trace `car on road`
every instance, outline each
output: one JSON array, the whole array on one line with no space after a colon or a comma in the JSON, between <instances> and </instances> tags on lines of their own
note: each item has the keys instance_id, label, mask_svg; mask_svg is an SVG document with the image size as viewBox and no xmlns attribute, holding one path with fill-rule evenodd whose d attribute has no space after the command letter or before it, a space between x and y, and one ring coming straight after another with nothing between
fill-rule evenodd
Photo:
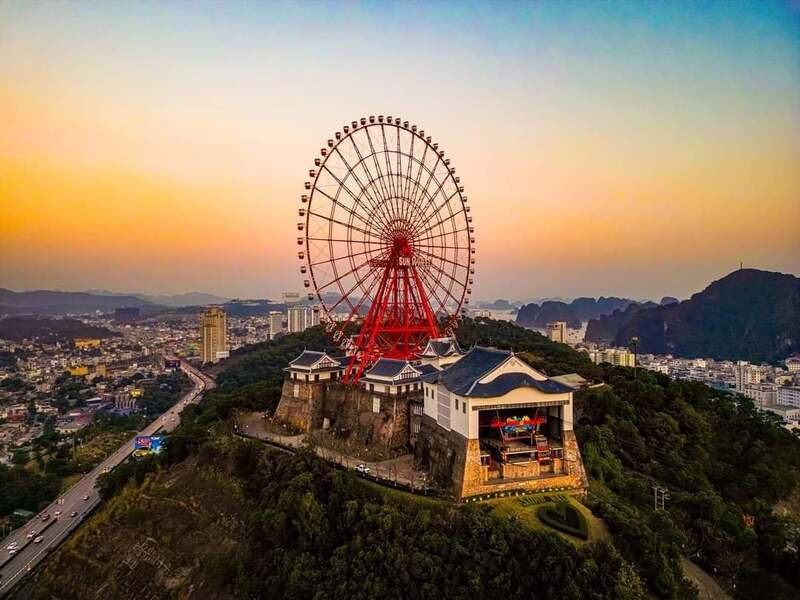
<instances>
[{"instance_id":1,"label":"car on road","mask_svg":"<svg viewBox=\"0 0 800 600\"><path fill-rule=\"evenodd\" d=\"M54 512L54 516L57 517L59 517L62 513L62 511L58 510Z\"/></svg>"},{"instance_id":2,"label":"car on road","mask_svg":"<svg viewBox=\"0 0 800 600\"><path fill-rule=\"evenodd\" d=\"M17 549L15 548L13 548L8 551L8 553L11 557L17 553Z\"/></svg>"},{"instance_id":3,"label":"car on road","mask_svg":"<svg viewBox=\"0 0 800 600\"><path fill-rule=\"evenodd\" d=\"M77 516L77 511L73 511L70 513L70 517L73 518Z\"/></svg>"},{"instance_id":4,"label":"car on road","mask_svg":"<svg viewBox=\"0 0 800 600\"><path fill-rule=\"evenodd\" d=\"M84 495L82 499L85 501L87 501L89 499L89 495Z\"/></svg>"},{"instance_id":5,"label":"car on road","mask_svg":"<svg viewBox=\"0 0 800 600\"><path fill-rule=\"evenodd\" d=\"M43 521L45 521L49 520L50 516L49 513L44 513L40 515L40 519Z\"/></svg>"},{"instance_id":6,"label":"car on road","mask_svg":"<svg viewBox=\"0 0 800 600\"><path fill-rule=\"evenodd\" d=\"M34 544L38 544L42 542L43 540L43 536L37 536L33 541Z\"/></svg>"},{"instance_id":7,"label":"car on road","mask_svg":"<svg viewBox=\"0 0 800 600\"><path fill-rule=\"evenodd\" d=\"M366 465L362 463L361 463L357 465L356 464L355 470L360 473L366 475L370 473L370 468Z\"/></svg>"},{"instance_id":8,"label":"car on road","mask_svg":"<svg viewBox=\"0 0 800 600\"><path fill-rule=\"evenodd\" d=\"M26 537L29 539L33 538L38 532L35 530L31 530L27 533Z\"/></svg>"},{"instance_id":9,"label":"car on road","mask_svg":"<svg viewBox=\"0 0 800 600\"><path fill-rule=\"evenodd\" d=\"M12 542L7 546L7 550L11 550L16 548L18 545L19 544L15 541L13 542Z\"/></svg>"}]
</instances>

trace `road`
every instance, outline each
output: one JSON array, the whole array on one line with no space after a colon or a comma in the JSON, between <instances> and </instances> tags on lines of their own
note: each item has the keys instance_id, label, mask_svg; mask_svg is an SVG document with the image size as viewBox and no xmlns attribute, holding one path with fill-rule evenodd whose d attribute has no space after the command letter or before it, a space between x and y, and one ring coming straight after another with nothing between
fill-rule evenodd
<instances>
[{"instance_id":1,"label":"road","mask_svg":"<svg viewBox=\"0 0 800 600\"><path fill-rule=\"evenodd\" d=\"M134 451L134 436L90 472L85 475L63 494L31 520L5 539L0 547L0 596L4 595L29 571L33 569L60 543L81 524L84 519L101 501L95 486L98 477L127 459ZM198 402L205 391L215 387L212 380L183 361L181 367L194 383L194 388L173 406L136 435L154 435L161 432L169 432L179 425L179 414L189 404ZM10 555L7 547L15 541L18 549L16 555ZM33 538L26 537L32 530L37 532ZM49 515L47 522L40 519L43 514ZM43 538L38 544L32 540L39 536ZM77 513L75 517L69 515Z\"/></svg>"}]
</instances>

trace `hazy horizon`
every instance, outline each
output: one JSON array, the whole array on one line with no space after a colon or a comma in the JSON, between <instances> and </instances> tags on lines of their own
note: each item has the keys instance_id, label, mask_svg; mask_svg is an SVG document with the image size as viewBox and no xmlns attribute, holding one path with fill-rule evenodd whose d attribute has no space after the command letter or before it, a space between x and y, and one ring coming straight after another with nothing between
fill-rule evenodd
<instances>
[{"instance_id":1,"label":"hazy horizon","mask_svg":"<svg viewBox=\"0 0 800 600\"><path fill-rule=\"evenodd\" d=\"M469 195L477 240L474 298L617 296L635 298L687 297L740 266L798 274L800 251L800 8L793 2L689 3L345 4L179 3L4 3L0 3L0 205L0 286L13 289L132 290L147 294L174 294L192 290L232 297L279 297L282 291L303 289L295 243L297 210L307 172L325 141L342 125L362 116L390 113L420 125L447 151Z\"/></svg>"},{"instance_id":2,"label":"hazy horizon","mask_svg":"<svg viewBox=\"0 0 800 600\"><path fill-rule=\"evenodd\" d=\"M200 289L193 289L173 291L153 291L125 290L98 288L48 288L44 287L21 289L13 289L0 283L0 287L16 292L46 291L69 292L86 292L100 295L104 293L120 295L171 296L177 296L189 294L200 294L216 296L233 300L243 300L266 299L280 301L280 297L283 292L302 292L299 287L293 288L289 287L270 296L262 295L239 296L219 292ZM700 292L713 282L729 274L729 272L710 280L700 288L685 294L665 293L653 296L639 296L616 293L581 293L573 295L540 294L517 297L503 296L476 296L472 299L477 302L492 302L498 300L506 300L510 302L525 302L551 300L561 300L569 302L577 298L586 297L596 298L605 297L615 297L641 301L648 300L658 302L665 297L675 297L681 300L685 300L695 293ZM795 276L800 276L798 273L785 273ZM758 269L757 267L749 267L745 265L744 268ZM760 270L769 271L769 269L759 269Z\"/></svg>"}]
</instances>

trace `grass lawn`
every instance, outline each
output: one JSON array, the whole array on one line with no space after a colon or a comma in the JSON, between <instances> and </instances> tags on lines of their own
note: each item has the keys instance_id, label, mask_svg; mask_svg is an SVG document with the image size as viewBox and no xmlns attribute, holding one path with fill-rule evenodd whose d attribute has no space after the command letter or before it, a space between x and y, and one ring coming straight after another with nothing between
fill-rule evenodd
<instances>
[{"instance_id":1,"label":"grass lawn","mask_svg":"<svg viewBox=\"0 0 800 600\"><path fill-rule=\"evenodd\" d=\"M492 514L499 517L516 517L526 526L532 529L545 530L557 533L567 540L579 546L586 543L584 540L556 530L544 524L537 516L537 509L548 504L544 497L549 497L554 500L551 504L557 501L555 496L566 498L586 519L588 526L588 541L611 540L607 527L602 520L594 516L589 509L579 502L576 497L566 494L543 493L524 496L502 498L484 501L489 505L493 507Z\"/></svg>"}]
</instances>

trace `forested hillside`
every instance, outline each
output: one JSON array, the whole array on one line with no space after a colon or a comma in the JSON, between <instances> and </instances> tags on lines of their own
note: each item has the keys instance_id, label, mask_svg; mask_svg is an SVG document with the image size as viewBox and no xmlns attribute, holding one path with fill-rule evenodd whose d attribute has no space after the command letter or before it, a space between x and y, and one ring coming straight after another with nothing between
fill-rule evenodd
<instances>
[{"instance_id":1,"label":"forested hillside","mask_svg":"<svg viewBox=\"0 0 800 600\"><path fill-rule=\"evenodd\" d=\"M800 462L800 441L751 406L697 383L681 382L641 370L596 367L578 352L510 323L468 319L457 332L462 344L487 343L524 352L523 357L549 372L577 371L609 384L579 394L576 427L591 483L588 506L607 523L614 545L593 542L579 549L557 537L528 530L517 521L494 517L479 505L456 505L386 492L334 469L309 454L289 456L234 437L229 418L238 409L272 411L278 400L283 367L304 347L326 342L317 329L258 346L220 378L221 388L208 394L201 405L189 407L160 457L118 467L102 480L102 494L111 501L79 536L67 543L20 594L19 598L88 598L86 581L107 581L103 598L120 597L145 581L149 597L280 598L696 598L696 592L683 577L681 556L688 556L718 578L736 598L798 598L798 521L796 515L778 516L772 508L795 488ZM652 483L666 487L671 492L663 511L653 509Z\"/></svg>"},{"instance_id":2,"label":"forested hillside","mask_svg":"<svg viewBox=\"0 0 800 600\"><path fill-rule=\"evenodd\" d=\"M800 478L800 440L778 425L775 419L756 410L750 401L723 394L697 382L672 380L666 376L641 370L610 368L603 375L609 385L580 393L576 407L581 419L577 430L586 467L591 477L596 509L608 524L623 555L636 563L654 590L662 593L671 587L678 554L683 553L722 579L741 598L796 598L800 596L800 563L797 550L800 543L800 519L797 514L781 517L772 510L778 500L788 497ZM670 490L665 512L654 512L654 483Z\"/></svg>"}]
</instances>

